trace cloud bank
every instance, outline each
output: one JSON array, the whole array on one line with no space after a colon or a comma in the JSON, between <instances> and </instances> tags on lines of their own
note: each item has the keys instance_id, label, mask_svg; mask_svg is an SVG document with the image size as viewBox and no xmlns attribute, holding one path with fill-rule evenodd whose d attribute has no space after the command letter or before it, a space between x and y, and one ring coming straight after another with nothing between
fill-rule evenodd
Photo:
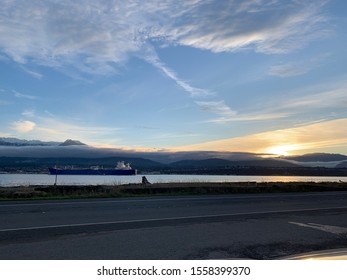
<instances>
[{"instance_id":1,"label":"cloud bank","mask_svg":"<svg viewBox=\"0 0 347 280\"><path fill-rule=\"evenodd\" d=\"M31 0L2 0L0 15L0 48L4 54L20 64L31 62L57 68L67 65L74 66L81 72L106 74L114 71L114 65L126 61L129 56L141 51L155 41L164 47L170 45L179 45L208 50L214 52L230 52L249 49L264 53L283 53L301 47L326 33L325 17L321 10L324 1L267 1L263 0L231 1L184 0L180 1L158 0L143 1L93 0L76 1L68 0Z\"/></svg>"}]
</instances>

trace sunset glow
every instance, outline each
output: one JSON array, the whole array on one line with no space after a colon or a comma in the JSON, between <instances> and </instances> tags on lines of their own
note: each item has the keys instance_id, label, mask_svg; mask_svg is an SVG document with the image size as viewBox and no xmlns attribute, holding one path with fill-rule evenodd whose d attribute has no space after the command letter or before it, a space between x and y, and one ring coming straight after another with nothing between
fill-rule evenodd
<instances>
[{"instance_id":1,"label":"sunset glow","mask_svg":"<svg viewBox=\"0 0 347 280\"><path fill-rule=\"evenodd\" d=\"M291 155L291 152L296 151L298 151L298 145L297 145L293 144L295 145L291 145L277 146L273 147L268 150L267 153L276 155L287 156Z\"/></svg>"},{"instance_id":2,"label":"sunset glow","mask_svg":"<svg viewBox=\"0 0 347 280\"><path fill-rule=\"evenodd\" d=\"M177 1L150 0L146 1L101 0L77 2L68 0L26 1L21 0L1 1L0 20L0 136L49 141L63 141L67 139L76 139L91 146L142 151L178 150L237 151L281 155L311 152L324 152L347 153L347 69L347 38L346 1L338 0L222 1L217 0Z\"/></svg>"}]
</instances>

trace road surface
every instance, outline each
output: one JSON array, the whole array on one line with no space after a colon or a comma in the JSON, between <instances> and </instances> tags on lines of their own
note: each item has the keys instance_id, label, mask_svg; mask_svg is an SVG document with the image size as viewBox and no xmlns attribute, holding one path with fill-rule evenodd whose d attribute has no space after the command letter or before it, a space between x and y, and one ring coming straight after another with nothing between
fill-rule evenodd
<instances>
[{"instance_id":1,"label":"road surface","mask_svg":"<svg viewBox=\"0 0 347 280\"><path fill-rule=\"evenodd\" d=\"M0 202L0 259L177 259L215 259L232 258L271 259L311 251L347 247L347 192L324 192L322 193L297 193L233 195L179 196L136 198L41 201Z\"/></svg>"}]
</instances>

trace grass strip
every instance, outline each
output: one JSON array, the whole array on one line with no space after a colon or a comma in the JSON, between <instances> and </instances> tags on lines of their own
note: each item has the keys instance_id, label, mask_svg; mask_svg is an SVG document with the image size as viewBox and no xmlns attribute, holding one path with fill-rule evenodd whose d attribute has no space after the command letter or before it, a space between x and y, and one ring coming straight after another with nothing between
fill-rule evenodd
<instances>
[{"instance_id":1,"label":"grass strip","mask_svg":"<svg viewBox=\"0 0 347 280\"><path fill-rule=\"evenodd\" d=\"M193 195L216 194L249 194L254 193L309 192L336 191L347 191L347 183L343 182L265 182L258 183L256 182L241 182L237 183L233 182L218 183L202 182L194 182L190 183L166 183L144 184L110 185L87 185L81 186L77 185L45 186L26 186L0 187L0 200L22 200L45 199L49 199L104 198L146 196L167 195Z\"/></svg>"}]
</instances>

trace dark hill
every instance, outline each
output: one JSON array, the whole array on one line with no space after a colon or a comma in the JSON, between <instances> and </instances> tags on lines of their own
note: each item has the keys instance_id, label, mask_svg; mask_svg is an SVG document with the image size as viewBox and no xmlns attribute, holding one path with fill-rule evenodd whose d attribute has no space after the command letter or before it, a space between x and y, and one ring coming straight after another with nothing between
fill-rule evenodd
<instances>
[{"instance_id":1,"label":"dark hill","mask_svg":"<svg viewBox=\"0 0 347 280\"><path fill-rule=\"evenodd\" d=\"M275 159L263 159L243 161L233 161L216 158L210 158L212 159L198 160L184 160L171 163L169 167L182 168L197 168L195 169L202 168L225 168L241 166L246 166L269 167L298 167L298 165L285 160Z\"/></svg>"},{"instance_id":2,"label":"dark hill","mask_svg":"<svg viewBox=\"0 0 347 280\"><path fill-rule=\"evenodd\" d=\"M347 156L345 155L340 154L320 153L310 153L312 154L307 154L299 156L294 156L284 157L284 159L293 160L300 162L325 162L340 161L347 160Z\"/></svg>"},{"instance_id":3,"label":"dark hill","mask_svg":"<svg viewBox=\"0 0 347 280\"><path fill-rule=\"evenodd\" d=\"M230 166L235 166L235 163L232 161L222 159L214 158L210 158L212 159L198 160L183 160L174 162L170 164L170 167L179 168L218 168Z\"/></svg>"}]
</instances>

